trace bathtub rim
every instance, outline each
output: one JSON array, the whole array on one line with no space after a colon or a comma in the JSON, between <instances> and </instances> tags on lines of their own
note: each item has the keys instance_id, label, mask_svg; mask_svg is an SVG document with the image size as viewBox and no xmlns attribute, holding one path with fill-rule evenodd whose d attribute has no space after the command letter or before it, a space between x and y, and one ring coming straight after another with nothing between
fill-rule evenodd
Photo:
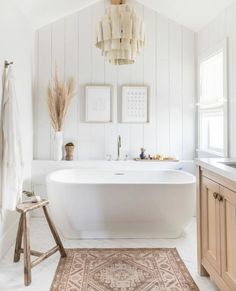
<instances>
[{"instance_id":1,"label":"bathtub rim","mask_svg":"<svg viewBox=\"0 0 236 291\"><path fill-rule=\"evenodd\" d=\"M52 178L52 176L58 173L64 172L77 171L83 171L85 170L83 169L76 168L70 169L66 168L64 169L56 170L50 173L46 176L46 184L50 183L54 183L66 185L99 185L97 186L104 185L118 185L116 186L125 185L189 185L196 184L196 177L192 174L185 171L180 170L168 169L164 169L156 170L158 169L142 170L139 169L135 170L104 170L100 168L87 169L84 171L88 172L98 171L105 172L109 172L114 171L118 173L125 172L138 172L142 171L149 172L172 172L181 173L189 177L189 181L184 181L186 182L181 181L171 182L168 181L164 182L152 182L154 181L146 182L140 182L138 181L134 183L135 182L124 181L120 183L118 182L97 182L91 183L84 181L80 182L64 181L60 181Z\"/></svg>"}]
</instances>

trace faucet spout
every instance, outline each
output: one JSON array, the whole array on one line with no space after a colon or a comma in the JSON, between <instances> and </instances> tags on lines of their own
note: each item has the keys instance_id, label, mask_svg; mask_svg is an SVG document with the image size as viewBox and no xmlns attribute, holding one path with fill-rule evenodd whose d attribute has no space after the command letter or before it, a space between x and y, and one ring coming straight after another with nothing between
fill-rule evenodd
<instances>
[{"instance_id":1,"label":"faucet spout","mask_svg":"<svg viewBox=\"0 0 236 291\"><path fill-rule=\"evenodd\" d=\"M121 136L118 136L117 147L117 160L120 160L120 156L121 150L120 152L122 144L121 143Z\"/></svg>"}]
</instances>

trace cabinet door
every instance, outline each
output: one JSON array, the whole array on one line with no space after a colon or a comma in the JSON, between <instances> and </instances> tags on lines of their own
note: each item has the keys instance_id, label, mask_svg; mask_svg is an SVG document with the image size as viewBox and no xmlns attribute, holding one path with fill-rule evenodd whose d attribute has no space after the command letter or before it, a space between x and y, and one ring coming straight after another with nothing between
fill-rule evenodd
<instances>
[{"instance_id":1,"label":"cabinet door","mask_svg":"<svg viewBox=\"0 0 236 291\"><path fill-rule=\"evenodd\" d=\"M231 290L236 290L236 193L231 191L227 188L221 187L220 192L223 199L220 206L221 228L221 236L222 272L222 276L224 280L229 286Z\"/></svg>"},{"instance_id":2,"label":"cabinet door","mask_svg":"<svg viewBox=\"0 0 236 291\"><path fill-rule=\"evenodd\" d=\"M205 262L209 264L220 274L221 272L221 267L220 244L220 202L216 199L220 192L220 185L205 177L202 177L201 190L201 218L202 218L201 222L202 232L202 262Z\"/></svg>"}]
</instances>

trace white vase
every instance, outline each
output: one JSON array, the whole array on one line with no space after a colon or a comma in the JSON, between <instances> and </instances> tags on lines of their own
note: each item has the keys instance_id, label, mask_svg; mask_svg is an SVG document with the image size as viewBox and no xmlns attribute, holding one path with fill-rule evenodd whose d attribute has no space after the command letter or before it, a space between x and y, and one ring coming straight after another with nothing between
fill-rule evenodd
<instances>
[{"instance_id":1,"label":"white vase","mask_svg":"<svg viewBox=\"0 0 236 291\"><path fill-rule=\"evenodd\" d=\"M63 158L63 132L61 131L57 132L55 132L54 139L54 150L53 154L55 162L56 161L61 161Z\"/></svg>"}]
</instances>

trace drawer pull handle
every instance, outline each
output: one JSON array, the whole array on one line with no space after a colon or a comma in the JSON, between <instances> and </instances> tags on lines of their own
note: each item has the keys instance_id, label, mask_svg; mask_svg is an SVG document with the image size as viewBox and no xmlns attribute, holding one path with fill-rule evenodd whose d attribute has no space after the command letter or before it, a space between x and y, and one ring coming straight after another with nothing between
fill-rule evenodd
<instances>
[{"instance_id":1,"label":"drawer pull handle","mask_svg":"<svg viewBox=\"0 0 236 291\"><path fill-rule=\"evenodd\" d=\"M219 202L223 201L223 197L222 196L218 194L217 197L217 198Z\"/></svg>"},{"instance_id":2,"label":"drawer pull handle","mask_svg":"<svg viewBox=\"0 0 236 291\"><path fill-rule=\"evenodd\" d=\"M213 194L214 199L217 199L219 194L215 192Z\"/></svg>"}]
</instances>

